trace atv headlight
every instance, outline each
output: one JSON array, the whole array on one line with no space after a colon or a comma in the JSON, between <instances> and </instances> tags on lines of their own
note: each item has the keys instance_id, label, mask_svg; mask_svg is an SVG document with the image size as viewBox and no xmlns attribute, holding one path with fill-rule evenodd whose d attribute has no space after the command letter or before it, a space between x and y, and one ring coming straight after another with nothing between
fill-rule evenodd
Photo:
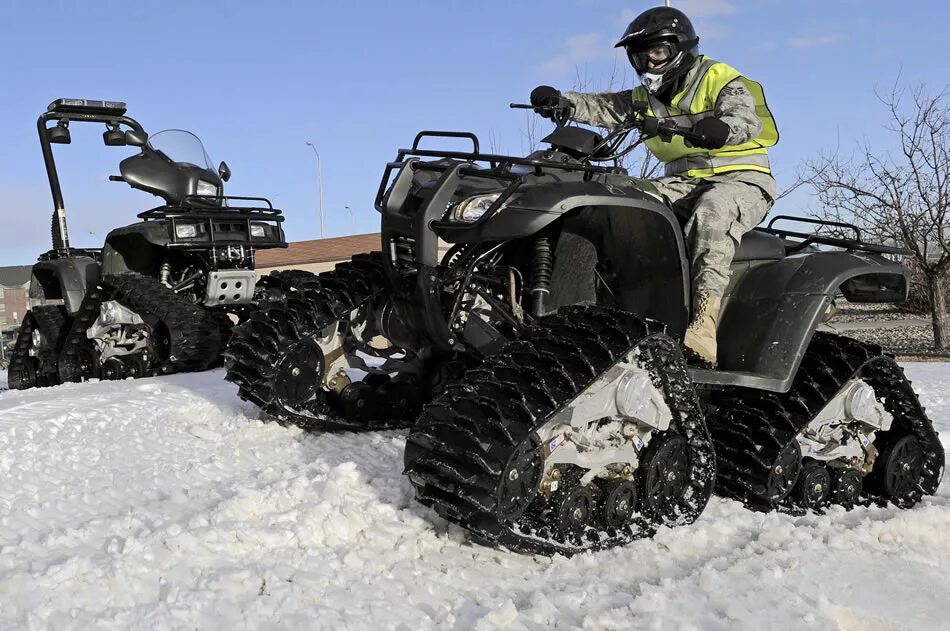
<instances>
[{"instance_id":1,"label":"atv headlight","mask_svg":"<svg viewBox=\"0 0 950 631\"><path fill-rule=\"evenodd\" d=\"M266 228L265 224L255 223L250 224L250 237L262 238L266 236Z\"/></svg>"},{"instance_id":2,"label":"atv headlight","mask_svg":"<svg viewBox=\"0 0 950 631\"><path fill-rule=\"evenodd\" d=\"M500 197L501 192L474 196L466 199L458 203L451 211L451 220L469 223L478 221L492 205Z\"/></svg>"},{"instance_id":3,"label":"atv headlight","mask_svg":"<svg viewBox=\"0 0 950 631\"><path fill-rule=\"evenodd\" d=\"M218 197L219 195L219 188L213 183L202 180L199 179L197 185L197 196Z\"/></svg>"},{"instance_id":4,"label":"atv headlight","mask_svg":"<svg viewBox=\"0 0 950 631\"><path fill-rule=\"evenodd\" d=\"M196 224L177 224L175 230L177 238L191 238L196 237L197 233Z\"/></svg>"}]
</instances>

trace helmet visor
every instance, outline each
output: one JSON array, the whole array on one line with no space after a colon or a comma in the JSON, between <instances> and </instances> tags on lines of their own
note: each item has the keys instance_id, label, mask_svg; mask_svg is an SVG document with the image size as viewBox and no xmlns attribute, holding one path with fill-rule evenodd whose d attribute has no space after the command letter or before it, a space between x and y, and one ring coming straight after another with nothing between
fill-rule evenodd
<instances>
[{"instance_id":1,"label":"helmet visor","mask_svg":"<svg viewBox=\"0 0 950 631\"><path fill-rule=\"evenodd\" d=\"M656 42L645 47L626 47L627 56L635 70L641 74L645 72L662 72L676 56L677 48L674 42Z\"/></svg>"}]
</instances>

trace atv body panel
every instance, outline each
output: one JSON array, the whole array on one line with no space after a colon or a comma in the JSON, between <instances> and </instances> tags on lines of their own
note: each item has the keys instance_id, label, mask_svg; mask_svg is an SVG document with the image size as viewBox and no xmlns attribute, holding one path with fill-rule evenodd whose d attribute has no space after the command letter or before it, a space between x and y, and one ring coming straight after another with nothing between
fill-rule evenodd
<instances>
[{"instance_id":1,"label":"atv body panel","mask_svg":"<svg viewBox=\"0 0 950 631\"><path fill-rule=\"evenodd\" d=\"M98 281L100 273L99 263L95 258L88 256L76 256L68 258L41 260L33 266L29 294L31 306L48 302L62 300L69 314L75 313L79 308L89 288Z\"/></svg>"},{"instance_id":2,"label":"atv body panel","mask_svg":"<svg viewBox=\"0 0 950 631\"><path fill-rule=\"evenodd\" d=\"M838 293L855 302L899 302L905 299L909 284L909 271L902 265L872 252L836 252L820 251L791 255L778 260L739 260L734 263L732 280L723 301L718 332L719 358L717 370L692 370L693 377L698 383L743 386L776 392L787 392L795 378L801 360L826 311ZM765 238L781 243L778 237L770 236Z\"/></svg>"}]
</instances>

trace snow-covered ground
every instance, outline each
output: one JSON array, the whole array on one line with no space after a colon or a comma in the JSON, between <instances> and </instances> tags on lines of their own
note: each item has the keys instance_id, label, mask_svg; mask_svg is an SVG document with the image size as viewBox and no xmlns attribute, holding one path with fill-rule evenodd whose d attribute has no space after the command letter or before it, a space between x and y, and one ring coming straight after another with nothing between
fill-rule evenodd
<instances>
[{"instance_id":1,"label":"snow-covered ground","mask_svg":"<svg viewBox=\"0 0 950 631\"><path fill-rule=\"evenodd\" d=\"M0 628L162 628L441 629L733 629L737 628L946 629L950 623L950 489L945 481L938 494L911 511L875 508L800 517L748 512L737 503L716 498L697 524L612 550L568 559L521 556L470 544L464 533L415 503L401 470L404 433L312 435L255 420L256 410L240 401L220 371L134 381L87 384L0 394ZM950 446L950 364L912 364L906 369Z\"/></svg>"}]
</instances>

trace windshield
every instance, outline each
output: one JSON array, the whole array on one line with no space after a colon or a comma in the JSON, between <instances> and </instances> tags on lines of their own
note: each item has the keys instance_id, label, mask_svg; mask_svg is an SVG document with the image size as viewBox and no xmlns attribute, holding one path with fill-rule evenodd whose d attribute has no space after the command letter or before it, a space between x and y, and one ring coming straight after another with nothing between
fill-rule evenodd
<instances>
[{"instance_id":1,"label":"windshield","mask_svg":"<svg viewBox=\"0 0 950 631\"><path fill-rule=\"evenodd\" d=\"M190 164L201 168L216 171L200 139L190 132L178 129L163 130L151 135L147 144L152 149L158 151L174 162Z\"/></svg>"}]
</instances>

